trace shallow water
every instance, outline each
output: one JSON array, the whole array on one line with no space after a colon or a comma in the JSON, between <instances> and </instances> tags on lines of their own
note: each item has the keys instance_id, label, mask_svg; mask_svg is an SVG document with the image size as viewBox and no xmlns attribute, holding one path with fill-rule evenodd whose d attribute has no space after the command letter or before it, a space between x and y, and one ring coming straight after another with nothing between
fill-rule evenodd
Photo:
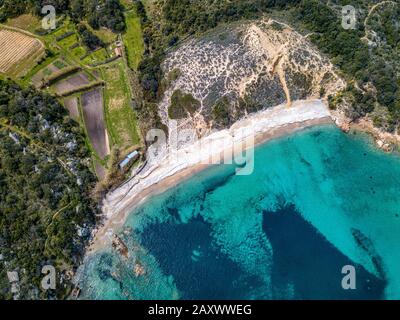
<instances>
[{"instance_id":1,"label":"shallow water","mask_svg":"<svg viewBox=\"0 0 400 320\"><path fill-rule=\"evenodd\" d=\"M111 249L98 252L87 260L83 267L81 279L82 297L96 299L359 299L400 298L400 158L395 155L388 155L376 150L365 136L358 134L345 135L334 126L328 125L308 129L267 143L255 149L254 173L248 176L235 175L235 166L218 166L208 169L161 195L155 196L130 214L120 235L131 250L127 260ZM341 271L344 265L353 265L356 270L356 290L344 290L341 286L343 275ZM146 271L145 275L135 276L134 265L140 264Z\"/></svg>"}]
</instances>

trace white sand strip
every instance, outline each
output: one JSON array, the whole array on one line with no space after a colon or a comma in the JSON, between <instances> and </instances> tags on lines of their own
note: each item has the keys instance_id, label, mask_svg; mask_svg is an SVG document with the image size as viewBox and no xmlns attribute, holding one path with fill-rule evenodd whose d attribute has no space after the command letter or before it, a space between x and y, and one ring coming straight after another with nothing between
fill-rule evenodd
<instances>
[{"instance_id":1,"label":"white sand strip","mask_svg":"<svg viewBox=\"0 0 400 320\"><path fill-rule=\"evenodd\" d=\"M164 153L152 159L146 169L119 188L108 194L103 204L103 212L105 216L105 224L97 233L92 249L100 246L98 241L103 242L116 226L121 226L131 210L148 196L150 187L160 184L168 178L176 177L175 184L179 178L179 173L192 168L192 172L188 174L183 174L185 177L198 171L193 168L205 167L205 161L228 150L232 150L232 147L254 137L258 141L270 138L265 135L284 127L292 127L291 131L302 126L310 120L316 120L312 123L318 123L318 119L325 119L330 118L330 114L325 104L321 100L295 101L289 108L284 104L250 115L246 118L235 123L231 128L215 132L206 137L178 150L164 149Z\"/></svg>"}]
</instances>

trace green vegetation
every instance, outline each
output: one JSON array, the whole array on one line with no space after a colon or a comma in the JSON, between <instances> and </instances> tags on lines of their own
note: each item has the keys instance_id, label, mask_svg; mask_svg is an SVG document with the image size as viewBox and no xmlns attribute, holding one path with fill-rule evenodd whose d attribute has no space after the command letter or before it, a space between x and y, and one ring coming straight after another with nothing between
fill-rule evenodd
<instances>
[{"instance_id":1,"label":"green vegetation","mask_svg":"<svg viewBox=\"0 0 400 320\"><path fill-rule=\"evenodd\" d=\"M25 86L29 85L32 81L33 76L44 70L58 58L58 56L54 55L48 56L50 55L46 55L43 59L36 64L26 75L19 79L18 80L19 83L24 85Z\"/></svg>"},{"instance_id":2,"label":"green vegetation","mask_svg":"<svg viewBox=\"0 0 400 320\"><path fill-rule=\"evenodd\" d=\"M94 51L85 57L82 61L84 64L89 65L90 65L106 61L109 57L108 53L105 48L101 48L101 49Z\"/></svg>"},{"instance_id":3,"label":"green vegetation","mask_svg":"<svg viewBox=\"0 0 400 320\"><path fill-rule=\"evenodd\" d=\"M340 103L344 101L352 106L346 109L347 116L354 120L371 113L375 119L380 118L376 123L386 130L392 132L400 128L400 79L399 75L400 21L400 5L389 1L378 6L365 22L367 14L375 2L370 0L357 0L353 1L339 0L329 2L320 0L293 0L289 1L269 0L256 0L218 1L206 0L193 2L189 0L166 0L148 7L154 12L137 11L141 17L145 44L145 55L138 68L140 81L146 102L156 103L163 94L164 87L162 83L163 76L160 65L167 49L189 36L205 32L221 23L251 18L258 18L265 14L276 14L304 32L312 33L309 38L321 51L329 56L331 60L340 70L350 85L342 94L340 99L330 99L331 102ZM341 6L352 4L358 11L356 29L343 29L342 24ZM139 0L136 4L137 8L144 6ZM367 40L375 42L369 46ZM154 17L158 18L153 20L147 17ZM367 37L372 34L372 39Z\"/></svg>"},{"instance_id":4,"label":"green vegetation","mask_svg":"<svg viewBox=\"0 0 400 320\"><path fill-rule=\"evenodd\" d=\"M62 79L66 78L71 75L75 73L81 69L80 67L74 66L68 66L53 73L49 76L44 79L43 86L49 86L57 82Z\"/></svg>"},{"instance_id":5,"label":"green vegetation","mask_svg":"<svg viewBox=\"0 0 400 320\"><path fill-rule=\"evenodd\" d=\"M59 0L50 2L55 7L57 13L67 13L77 22L87 20L91 27L98 29L101 27L105 27L119 33L125 29L125 25L123 13L123 7L118 0L109 0L100 2L96 0ZM9 18L13 18L25 13L35 13L38 17L41 13L42 4L48 3L42 0L2 0L0 3L0 23L5 21Z\"/></svg>"},{"instance_id":6,"label":"green vegetation","mask_svg":"<svg viewBox=\"0 0 400 320\"><path fill-rule=\"evenodd\" d=\"M115 32L122 32L125 28L125 21L123 13L124 7L120 4L119 0L109 0L101 2L94 0L89 0L85 1L79 0L72 0L68 1L65 1L70 3L70 11L71 15L75 21L87 20L90 26L95 29L99 29L101 27L105 27Z\"/></svg>"},{"instance_id":7,"label":"green vegetation","mask_svg":"<svg viewBox=\"0 0 400 320\"><path fill-rule=\"evenodd\" d=\"M57 60L55 61L54 61L53 65L57 67L58 69L62 69L68 66L61 60Z\"/></svg>"},{"instance_id":8,"label":"green vegetation","mask_svg":"<svg viewBox=\"0 0 400 320\"><path fill-rule=\"evenodd\" d=\"M168 114L171 119L181 119L187 117L187 114L193 115L200 107L200 102L194 98L191 94L183 93L179 90L175 90L171 98L171 104L168 109Z\"/></svg>"},{"instance_id":9,"label":"green vegetation","mask_svg":"<svg viewBox=\"0 0 400 320\"><path fill-rule=\"evenodd\" d=\"M92 51L100 47L104 47L105 45L102 41L87 28L84 24L81 23L77 25L77 30L81 38L83 43L88 49Z\"/></svg>"},{"instance_id":10,"label":"green vegetation","mask_svg":"<svg viewBox=\"0 0 400 320\"><path fill-rule=\"evenodd\" d=\"M7 270L4 263L0 263L0 272L2 285L0 289L0 298L10 298L9 285L5 276L5 271L14 270L19 272L22 298L64 297L72 287L66 277L65 272L77 266L88 238L90 229L94 226L96 208L89 195L96 179L86 166L85 159L90 155L84 145L82 134L76 124L68 117L64 108L51 96L42 94L30 88L23 89L11 82L0 81L0 225L2 231L0 235L0 252L7 263ZM57 285L56 291L43 292L34 288L40 288L41 266L47 264L54 265L58 272L58 282L63 277L63 285ZM78 232L78 228L82 228L83 232Z\"/></svg>"},{"instance_id":11,"label":"green vegetation","mask_svg":"<svg viewBox=\"0 0 400 320\"><path fill-rule=\"evenodd\" d=\"M349 82L355 81L356 85L350 85L341 96L352 103L352 108L346 111L348 116L354 120L376 110L375 122L389 131L393 131L400 126L400 77L396 71L400 66L399 52L400 40L399 34L400 8L399 4L385 6L373 13L367 22L367 28L372 28L378 40L377 45L369 46L362 39L368 31L362 22L367 16L360 17L355 29L346 30L342 28L340 18L333 8L320 1L314 0L304 0L296 11L296 18L305 24L308 29L315 32L311 39L322 51L327 53L335 64L341 69ZM372 2L359 0L352 3L368 12L367 4ZM389 110L389 116L379 110Z\"/></svg>"},{"instance_id":12,"label":"green vegetation","mask_svg":"<svg viewBox=\"0 0 400 320\"><path fill-rule=\"evenodd\" d=\"M142 32L141 27L141 21L139 16L137 15L136 10L132 10L126 13L126 23L127 27L126 31L123 35L123 40L126 50L127 58L129 67L136 70L142 58L144 51L144 45Z\"/></svg>"},{"instance_id":13,"label":"green vegetation","mask_svg":"<svg viewBox=\"0 0 400 320\"><path fill-rule=\"evenodd\" d=\"M230 125L231 123L230 109L229 100L227 97L224 97L218 101L217 102L213 107L212 112L212 116L214 123L217 127L224 128Z\"/></svg>"},{"instance_id":14,"label":"green vegetation","mask_svg":"<svg viewBox=\"0 0 400 320\"><path fill-rule=\"evenodd\" d=\"M137 122L136 116L132 108L129 90L128 86L129 82L126 75L123 62L120 60L106 66L102 68L102 72L103 78L106 82L106 86L104 91L106 120L110 135L112 144L121 150L124 150L140 143L140 139L138 135Z\"/></svg>"}]
</instances>

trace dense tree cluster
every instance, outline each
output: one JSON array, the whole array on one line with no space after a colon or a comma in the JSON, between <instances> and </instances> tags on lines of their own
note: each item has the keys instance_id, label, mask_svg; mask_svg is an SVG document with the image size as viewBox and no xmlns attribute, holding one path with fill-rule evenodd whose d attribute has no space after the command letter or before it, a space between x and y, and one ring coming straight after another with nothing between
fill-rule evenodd
<instances>
[{"instance_id":1,"label":"dense tree cluster","mask_svg":"<svg viewBox=\"0 0 400 320\"><path fill-rule=\"evenodd\" d=\"M38 92L31 88L23 89L13 83L0 80L0 252L1 256L0 267L0 298L11 298L10 287L5 272L16 270L20 275L21 297L28 298L44 297L44 292L40 290L41 272L42 266L48 264L55 266L58 272L58 281L65 270L70 270L77 266L91 230L95 222L96 207L89 195L96 179L86 165L89 154L78 125L69 118L65 110L55 98ZM69 284L65 278L63 284L58 283L56 290L47 292L47 296L62 297L69 290Z\"/></svg>"},{"instance_id":2,"label":"dense tree cluster","mask_svg":"<svg viewBox=\"0 0 400 320\"><path fill-rule=\"evenodd\" d=\"M105 1L91 0L86 1L78 0L70 0L71 10L71 14L74 19L78 22L84 19L86 19L90 25L90 26L97 30L100 27L105 27L110 29L116 32L120 32L125 30L125 21L123 12L124 8L123 7L118 0L103 0Z\"/></svg>"},{"instance_id":3,"label":"dense tree cluster","mask_svg":"<svg viewBox=\"0 0 400 320\"><path fill-rule=\"evenodd\" d=\"M365 40L366 32L363 22L366 14L362 16L358 15L358 20L355 29L344 29L341 25L341 17L330 7L324 2L316 0L303 0L297 10L297 19L305 24L307 28L314 32L312 39L317 46L331 57L333 62L343 71L347 78L356 80L358 86L351 86L346 90L353 102L352 109L348 110L348 115L355 119L375 110L376 102L390 113L385 120L385 129L392 131L400 125L400 79L398 71L400 66L399 58L400 40L399 32L400 14L400 6L389 7L373 12L368 22L368 28L372 28L374 36L374 44L368 46ZM353 3L359 9L364 8L364 12L368 13L368 5L373 2L360 0ZM374 90L368 89L370 83Z\"/></svg>"},{"instance_id":4,"label":"dense tree cluster","mask_svg":"<svg viewBox=\"0 0 400 320\"><path fill-rule=\"evenodd\" d=\"M169 118L174 119L181 119L187 117L188 114L193 115L200 107L200 102L194 98L191 94L185 93L180 90L176 90L172 95L171 100L171 104L169 107L168 112Z\"/></svg>"},{"instance_id":5,"label":"dense tree cluster","mask_svg":"<svg viewBox=\"0 0 400 320\"><path fill-rule=\"evenodd\" d=\"M100 47L104 47L105 45L101 39L100 39L89 30L84 24L80 23L77 27L78 32L85 46L91 50L94 50Z\"/></svg>"},{"instance_id":6,"label":"dense tree cluster","mask_svg":"<svg viewBox=\"0 0 400 320\"><path fill-rule=\"evenodd\" d=\"M123 12L124 9L119 0L0 0L0 22L4 21L8 18L17 16L24 13L31 12L40 15L44 5L52 5L56 8L56 13L65 13L71 15L71 17L77 21L87 20L91 27L97 29L101 27L105 27L117 32L125 31L125 22Z\"/></svg>"}]
</instances>

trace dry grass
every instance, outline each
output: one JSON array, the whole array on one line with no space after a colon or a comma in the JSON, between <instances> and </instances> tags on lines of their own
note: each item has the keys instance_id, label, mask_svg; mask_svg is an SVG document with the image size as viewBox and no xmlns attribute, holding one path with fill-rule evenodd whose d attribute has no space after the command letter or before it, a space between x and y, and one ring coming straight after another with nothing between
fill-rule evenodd
<instances>
[{"instance_id":1,"label":"dry grass","mask_svg":"<svg viewBox=\"0 0 400 320\"><path fill-rule=\"evenodd\" d=\"M27 71L41 57L44 52L44 47L40 40L18 32L5 29L0 29L0 72L12 76L18 76Z\"/></svg>"},{"instance_id":2,"label":"dry grass","mask_svg":"<svg viewBox=\"0 0 400 320\"><path fill-rule=\"evenodd\" d=\"M37 17L31 14L24 14L9 20L6 24L11 27L19 28L30 32L34 32L37 29L41 27L41 20Z\"/></svg>"}]
</instances>

